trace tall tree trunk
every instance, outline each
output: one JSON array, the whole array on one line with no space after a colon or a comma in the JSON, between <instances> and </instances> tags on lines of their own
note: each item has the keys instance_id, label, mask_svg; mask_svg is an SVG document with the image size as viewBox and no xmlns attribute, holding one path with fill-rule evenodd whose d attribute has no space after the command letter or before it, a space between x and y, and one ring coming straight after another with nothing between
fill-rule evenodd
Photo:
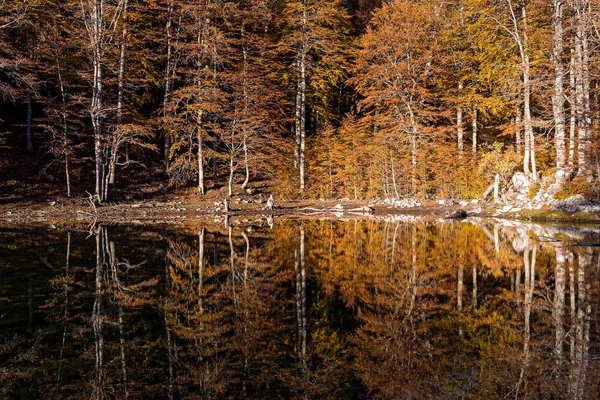
<instances>
[{"instance_id":1,"label":"tall tree trunk","mask_svg":"<svg viewBox=\"0 0 600 400\"><path fill-rule=\"evenodd\" d=\"M589 173L589 169L587 163L587 153L590 143L591 114L590 93L589 49L590 12L589 9L590 5L588 0L576 0L576 31L575 44L576 96L577 110L578 132L578 174L586 177Z\"/></svg>"},{"instance_id":2,"label":"tall tree trunk","mask_svg":"<svg viewBox=\"0 0 600 400\"><path fill-rule=\"evenodd\" d=\"M568 163L570 171L574 170L575 160L576 137L577 115L576 92L576 82L575 63L574 48L571 53L569 76L570 78L570 116L569 139L569 144Z\"/></svg>"},{"instance_id":3,"label":"tall tree trunk","mask_svg":"<svg viewBox=\"0 0 600 400\"><path fill-rule=\"evenodd\" d=\"M474 156L477 154L478 126L478 111L476 107L473 107L472 124L472 152Z\"/></svg>"},{"instance_id":4,"label":"tall tree trunk","mask_svg":"<svg viewBox=\"0 0 600 400\"><path fill-rule=\"evenodd\" d=\"M31 94L29 90L27 90L26 95L27 116L26 119L26 131L27 147L27 151L32 151L33 147L32 142L32 107Z\"/></svg>"},{"instance_id":5,"label":"tall tree trunk","mask_svg":"<svg viewBox=\"0 0 600 400\"><path fill-rule=\"evenodd\" d=\"M165 72L165 89L163 101L163 109L166 113L167 104L172 87L172 76L171 78L172 70L172 34L171 30L172 26L173 10L173 4L172 0L167 1L167 20L166 24L167 46L167 62ZM164 171L167 173L170 165L170 136L167 131L164 136L163 153L163 159Z\"/></svg>"},{"instance_id":6,"label":"tall tree trunk","mask_svg":"<svg viewBox=\"0 0 600 400\"><path fill-rule=\"evenodd\" d=\"M244 107L244 119L248 118L249 101L248 86L248 54L247 45L248 44L244 43L243 48L243 85ZM249 182L250 178L250 172L248 155L248 131L246 127L244 127L243 132L243 142L244 162L245 178L243 183L241 187L242 190L245 190ZM242 36L245 41L245 32L244 25L242 25Z\"/></svg>"},{"instance_id":7,"label":"tall tree trunk","mask_svg":"<svg viewBox=\"0 0 600 400\"><path fill-rule=\"evenodd\" d=\"M202 111L198 111L197 116L197 127L196 125L198 153L197 155L198 169L198 189L201 195L205 195L204 160L204 141L202 129Z\"/></svg>"},{"instance_id":8,"label":"tall tree trunk","mask_svg":"<svg viewBox=\"0 0 600 400\"><path fill-rule=\"evenodd\" d=\"M523 145L522 130L521 131L522 122L521 111L519 107L517 107L517 112L515 118L515 134L516 148L517 154L521 155Z\"/></svg>"},{"instance_id":9,"label":"tall tree trunk","mask_svg":"<svg viewBox=\"0 0 600 400\"><path fill-rule=\"evenodd\" d=\"M458 144L459 156L462 156L464 151L464 138L463 115L463 109L459 106L457 109L457 140ZM459 85L459 95L462 91L463 85L462 81Z\"/></svg>"},{"instance_id":10,"label":"tall tree trunk","mask_svg":"<svg viewBox=\"0 0 600 400\"><path fill-rule=\"evenodd\" d=\"M564 91L563 82L564 70L562 58L563 58L563 28L562 24L563 14L563 0L553 0L554 11L553 22L554 29L553 50L552 56L555 72L553 105L553 112L555 128L556 169L556 183L561 184L565 177L566 154L565 153L565 126L564 103Z\"/></svg>"},{"instance_id":11,"label":"tall tree trunk","mask_svg":"<svg viewBox=\"0 0 600 400\"><path fill-rule=\"evenodd\" d=\"M299 170L300 192L304 191L306 181L305 176L305 161L306 139L306 85L307 87L306 64L307 49L306 47L307 19L306 0L303 0L303 6L301 26L301 43L298 55L298 80L296 102L296 144L297 148L296 153L297 167Z\"/></svg>"},{"instance_id":12,"label":"tall tree trunk","mask_svg":"<svg viewBox=\"0 0 600 400\"><path fill-rule=\"evenodd\" d=\"M97 201L101 201L105 198L104 187L104 161L103 152L104 148L103 127L103 64L105 33L105 25L104 0L87 0L87 6L82 3L83 7L83 17L88 33L90 42L92 67L93 71L91 104L89 110L93 128L94 138L95 178L95 197Z\"/></svg>"},{"instance_id":13,"label":"tall tree trunk","mask_svg":"<svg viewBox=\"0 0 600 400\"><path fill-rule=\"evenodd\" d=\"M519 50L522 66L522 72L523 78L522 82L523 98L523 120L525 139L524 172L528 175L532 175L534 181L537 181L537 171L535 159L535 141L531 109L531 100L530 63L528 41L528 22L525 2L521 4L521 15L522 31L519 27L520 23L514 8L512 0L506 0L508 6L513 27L511 35L514 38Z\"/></svg>"},{"instance_id":14,"label":"tall tree trunk","mask_svg":"<svg viewBox=\"0 0 600 400\"><path fill-rule=\"evenodd\" d=\"M531 163L531 172L534 181L538 181L535 154L535 139L533 127L533 123L531 109L531 93L530 70L530 61L529 56L527 27L528 23L525 4L522 7L522 15L524 27L523 32L522 60L523 66L523 79L524 101L524 125L525 135L529 137L529 159Z\"/></svg>"},{"instance_id":15,"label":"tall tree trunk","mask_svg":"<svg viewBox=\"0 0 600 400\"><path fill-rule=\"evenodd\" d=\"M304 191L306 181L305 176L305 161L306 139L306 63L306 57L305 50L302 48L300 71L300 86L301 100L300 133L299 165L300 177L300 192Z\"/></svg>"},{"instance_id":16,"label":"tall tree trunk","mask_svg":"<svg viewBox=\"0 0 600 400\"><path fill-rule=\"evenodd\" d=\"M121 38L119 63L118 80L117 107L117 116L116 121L117 129L121 128L123 116L124 92L124 80L126 60L126 45L128 30L128 20L129 0L123 0L123 11L122 16L123 22ZM119 155L119 147L118 142L110 150L114 153L110 158L108 183L113 186L115 182L116 167Z\"/></svg>"},{"instance_id":17,"label":"tall tree trunk","mask_svg":"<svg viewBox=\"0 0 600 400\"><path fill-rule=\"evenodd\" d=\"M56 57L56 62L58 82L61 95L62 108L61 113L62 131L63 135L62 139L63 143L63 150L65 162L65 174L67 193L67 197L71 197L71 186L70 182L69 159L70 146L68 136L67 115L66 110L67 106L66 97L66 92L62 76L62 72L59 59L60 58Z\"/></svg>"},{"instance_id":18,"label":"tall tree trunk","mask_svg":"<svg viewBox=\"0 0 600 400\"><path fill-rule=\"evenodd\" d=\"M234 159L235 155L234 146L233 140L232 139L231 147L229 153L229 168L228 189L228 195L230 198L233 194L233 183L235 171ZM233 131L232 134L233 136Z\"/></svg>"}]
</instances>

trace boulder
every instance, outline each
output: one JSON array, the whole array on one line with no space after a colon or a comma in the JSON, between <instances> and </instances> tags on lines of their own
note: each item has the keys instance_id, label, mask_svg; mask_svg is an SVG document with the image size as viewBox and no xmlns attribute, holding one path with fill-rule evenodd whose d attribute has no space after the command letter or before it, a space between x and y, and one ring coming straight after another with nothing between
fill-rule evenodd
<instances>
[{"instance_id":1,"label":"boulder","mask_svg":"<svg viewBox=\"0 0 600 400\"><path fill-rule=\"evenodd\" d=\"M467 218L468 217L468 213L464 210L460 209L453 212L446 216L446 218L451 219L458 219L458 220Z\"/></svg>"},{"instance_id":2,"label":"boulder","mask_svg":"<svg viewBox=\"0 0 600 400\"><path fill-rule=\"evenodd\" d=\"M531 178L524 173L520 172L516 172L513 176L511 181L515 190L521 193L526 193L528 192L531 185Z\"/></svg>"}]
</instances>

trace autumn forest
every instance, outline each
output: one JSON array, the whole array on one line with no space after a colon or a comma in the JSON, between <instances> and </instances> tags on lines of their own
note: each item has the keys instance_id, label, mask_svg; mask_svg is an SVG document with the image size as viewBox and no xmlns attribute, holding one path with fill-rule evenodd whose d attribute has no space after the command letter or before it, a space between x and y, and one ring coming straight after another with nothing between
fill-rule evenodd
<instances>
[{"instance_id":1,"label":"autumn forest","mask_svg":"<svg viewBox=\"0 0 600 400\"><path fill-rule=\"evenodd\" d=\"M145 185L156 192L205 194L220 188L230 196L260 183L278 196L316 198L478 198L497 177L505 187L514 173L521 170L535 182L546 181L582 194L598 192L600 169L598 67L600 0L186 0L0 0L0 165L4 191L39 184L43 194L95 197L97 203L120 200L127 189Z\"/></svg>"}]
</instances>

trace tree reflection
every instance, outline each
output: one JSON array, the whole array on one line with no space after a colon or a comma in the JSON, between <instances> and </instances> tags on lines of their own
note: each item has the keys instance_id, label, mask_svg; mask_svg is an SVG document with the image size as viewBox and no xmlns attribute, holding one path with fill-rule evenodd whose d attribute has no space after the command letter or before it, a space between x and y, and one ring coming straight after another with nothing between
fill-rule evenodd
<instances>
[{"instance_id":1,"label":"tree reflection","mask_svg":"<svg viewBox=\"0 0 600 400\"><path fill-rule=\"evenodd\" d=\"M348 221L276 221L271 229L259 222L230 220L227 226L202 224L164 232L97 225L88 235L82 232L10 233L0 247L1 295L0 394L3 398L220 398L564 398L583 399L598 391L598 368L593 354L598 351L599 248L576 245L599 240L588 232L510 223L469 223Z\"/></svg>"}]
</instances>

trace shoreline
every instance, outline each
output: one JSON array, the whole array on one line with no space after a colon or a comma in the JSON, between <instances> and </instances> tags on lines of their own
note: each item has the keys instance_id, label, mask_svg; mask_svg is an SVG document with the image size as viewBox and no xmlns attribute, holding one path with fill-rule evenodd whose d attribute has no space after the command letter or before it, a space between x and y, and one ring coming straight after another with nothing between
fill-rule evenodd
<instances>
[{"instance_id":1,"label":"shoreline","mask_svg":"<svg viewBox=\"0 0 600 400\"><path fill-rule=\"evenodd\" d=\"M220 220L259 217L313 219L355 219L392 218L396 216L418 217L424 219L443 219L460 210L467 212L468 217L491 218L541 223L582 225L591 224L600 225L600 213L576 210L572 212L548 209L531 210L523 209L515 209L502 212L502 205L490 203L441 205L433 200L415 206L395 207L380 200L294 200L277 203L273 210L266 210L263 203L239 198L231 201L230 212L225 212L222 202L174 200L160 201L143 201L116 203L110 203L94 208L84 199L22 203L10 203L0 204L0 224L13 226L38 224L67 225L90 224L94 222L126 224L161 224L182 223L205 219Z\"/></svg>"}]
</instances>

